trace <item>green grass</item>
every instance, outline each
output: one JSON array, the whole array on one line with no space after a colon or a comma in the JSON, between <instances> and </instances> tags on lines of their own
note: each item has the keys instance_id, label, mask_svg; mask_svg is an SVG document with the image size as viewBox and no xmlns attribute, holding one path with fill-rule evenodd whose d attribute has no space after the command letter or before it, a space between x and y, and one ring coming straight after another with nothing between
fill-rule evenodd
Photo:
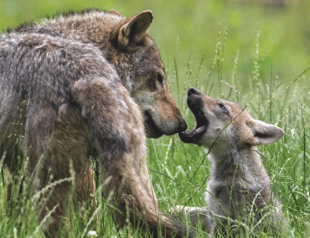
<instances>
[{"instance_id":1,"label":"green grass","mask_svg":"<svg viewBox=\"0 0 310 238\"><path fill-rule=\"evenodd\" d=\"M144 1L140 0L122 1L88 1L66 1L12 0L8 1L0 0L1 15L0 22L3 28L16 26L21 22L41 17L59 10L78 9L89 7L113 8L128 16L146 8L154 12L154 20L150 33L156 41L166 66L169 88L190 128L194 127L195 121L185 102L185 96L189 87L194 86L213 98L226 98L246 105L253 117L277 125L285 130L285 136L275 144L259 147L264 164L271 178L273 191L283 205L283 212L290 224L291 229L295 237L310 237L310 126L309 122L310 106L309 78L310 74L307 70L310 66L309 19L310 2L301 1L290 7L268 7L260 5L240 5L235 2L214 0L206 1ZM193 145L181 143L178 136L174 136L148 140L148 163L154 187L161 209L167 212L174 205L205 206L204 196L210 165L203 148ZM10 180L6 171L2 169L0 164L0 237L43 237L33 206L30 185L26 183L23 193L9 212L6 202L6 188ZM97 193L99 212L99 221L96 227L87 227L97 231L99 237L131 237L125 230L118 230L108 212L107 205L99 189ZM85 228L89 220L77 213L75 207L70 205L70 217L67 222L71 227L71 237L80 237L86 232ZM143 237L137 230L132 237ZM198 230L198 238L207 236ZM14 197L18 196L18 189L14 188ZM267 234L257 234L261 237L267 237ZM7 214L11 211L11 219Z\"/></svg>"}]
</instances>

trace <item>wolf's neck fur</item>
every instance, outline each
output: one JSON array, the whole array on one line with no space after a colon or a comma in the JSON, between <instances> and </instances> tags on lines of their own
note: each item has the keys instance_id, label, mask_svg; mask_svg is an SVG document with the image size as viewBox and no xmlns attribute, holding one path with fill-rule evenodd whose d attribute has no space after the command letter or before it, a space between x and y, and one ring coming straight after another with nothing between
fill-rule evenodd
<instances>
[{"instance_id":1,"label":"wolf's neck fur","mask_svg":"<svg viewBox=\"0 0 310 238\"><path fill-rule=\"evenodd\" d=\"M114 66L123 84L130 93L132 90L132 80L134 76L134 72L131 65L132 61L135 56L133 54L125 53L116 50L112 45L110 38L111 32L116 25L125 19L121 17L110 13L97 11L97 12L84 13L81 15L59 16L54 19L44 20L42 24L41 24L36 27L44 27L72 39L85 43L90 43L100 49L103 53L106 60Z\"/></svg>"},{"instance_id":2,"label":"wolf's neck fur","mask_svg":"<svg viewBox=\"0 0 310 238\"><path fill-rule=\"evenodd\" d=\"M224 152L215 151L210 153L210 159L212 163L211 176L211 180L219 180L224 181L228 185L233 183L237 183L243 181L255 187L262 188L262 187L269 188L269 184L270 182L269 177L261 161L259 154L255 151L257 147L248 147L246 148L236 148L224 151Z\"/></svg>"},{"instance_id":3,"label":"wolf's neck fur","mask_svg":"<svg viewBox=\"0 0 310 238\"><path fill-rule=\"evenodd\" d=\"M80 14L65 16L59 16L54 19L44 20L42 25L54 31L67 36L73 39L86 43L91 43L96 46L100 48L104 52L108 52L112 48L110 44L110 34L114 26L120 22L124 18L118 16L99 11L97 12L92 12Z\"/></svg>"}]
</instances>

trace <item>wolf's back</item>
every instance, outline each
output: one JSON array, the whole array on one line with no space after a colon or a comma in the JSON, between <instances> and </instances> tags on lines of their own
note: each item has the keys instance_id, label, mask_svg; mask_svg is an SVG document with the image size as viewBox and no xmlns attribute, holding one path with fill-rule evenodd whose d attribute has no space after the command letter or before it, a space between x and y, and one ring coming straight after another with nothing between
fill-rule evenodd
<instances>
[{"instance_id":1,"label":"wolf's back","mask_svg":"<svg viewBox=\"0 0 310 238\"><path fill-rule=\"evenodd\" d=\"M90 44L85 44L74 40L61 37L55 37L48 34L34 34L13 33L0 36L0 146L0 150L1 154L6 153L8 158L16 140L12 135L16 132L16 123L20 124L23 128L20 130L24 131L30 121L34 119L40 109L45 108L53 107L56 115L60 106L65 103L73 103L72 86L74 82L82 78L100 77L105 76L107 84L114 85L119 81L118 75L112 67L103 56L102 52ZM22 116L23 121L19 122Z\"/></svg>"},{"instance_id":2,"label":"wolf's back","mask_svg":"<svg viewBox=\"0 0 310 238\"><path fill-rule=\"evenodd\" d=\"M2 94L1 99L1 107L5 106L5 101L18 99L25 100L31 104L45 103L50 102L57 104L62 103L71 99L71 88L73 83L81 78L90 77L98 77L105 76L108 82L106 83L111 83L119 81L117 74L111 66L105 59L100 51L95 47L89 44L84 44L77 41L67 39L60 37L52 37L48 35L36 34L13 34L0 37L0 86Z\"/></svg>"}]
</instances>

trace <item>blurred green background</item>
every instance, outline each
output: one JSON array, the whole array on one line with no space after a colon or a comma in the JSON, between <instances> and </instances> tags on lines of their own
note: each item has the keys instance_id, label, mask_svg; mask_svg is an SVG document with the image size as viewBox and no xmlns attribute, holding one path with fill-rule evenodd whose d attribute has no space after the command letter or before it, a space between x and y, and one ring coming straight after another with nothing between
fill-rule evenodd
<instances>
[{"instance_id":1,"label":"blurred green background","mask_svg":"<svg viewBox=\"0 0 310 238\"><path fill-rule=\"evenodd\" d=\"M214 58L218 34L219 24L222 30L222 39L224 35L223 30L227 26L227 38L223 56L224 60L222 71L224 81L230 79L233 66L233 59L239 49L239 59L236 72L238 79L246 83L254 70L253 62L255 55L255 44L258 29L260 33L259 42L259 54L258 61L261 75L269 75L270 65L273 64L273 73L279 76L279 80L289 83L304 70L310 66L310 1L305 0L285 1L289 4L267 4L273 2L281 2L281 0L244 0L240 1L220 0L197 0L193 1L183 0L174 1L160 0L153 1L139 0L91 0L87 1L73 0L0 0L0 7L1 11L0 20L2 31L9 27L13 28L24 22L32 19L38 21L47 15L51 16L58 11L79 10L91 7L101 8L107 10L114 8L127 17L133 15L142 10L151 10L155 16L150 32L159 47L163 60L168 69L174 69L174 60L175 56L181 74L190 59L193 66L193 74L197 73L199 65L204 55L201 77L209 72Z\"/></svg>"}]
</instances>

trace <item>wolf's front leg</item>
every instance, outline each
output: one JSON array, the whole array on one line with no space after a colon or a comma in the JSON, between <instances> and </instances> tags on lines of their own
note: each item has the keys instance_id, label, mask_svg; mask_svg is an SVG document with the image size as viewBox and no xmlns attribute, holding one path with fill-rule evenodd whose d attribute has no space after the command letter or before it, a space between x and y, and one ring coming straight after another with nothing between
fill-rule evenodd
<instances>
[{"instance_id":1,"label":"wolf's front leg","mask_svg":"<svg viewBox=\"0 0 310 238\"><path fill-rule=\"evenodd\" d=\"M39 109L37 114L29 115L29 119L26 125L26 142L29 149L29 160L28 167L33 176L33 184L35 188L35 192L34 197L36 210L39 216L39 222L42 223L43 232L48 237L67 237L69 229L63 229L67 220L69 209L69 204L72 193L72 184L78 182L77 178L82 175L87 163L87 156L89 152L89 144L90 136L87 125L82 117L73 109L68 104L62 104L57 112L52 108Z\"/></svg>"},{"instance_id":2,"label":"wolf's front leg","mask_svg":"<svg viewBox=\"0 0 310 238\"><path fill-rule=\"evenodd\" d=\"M94 227L98 219L98 215L93 213L95 212L97 203L95 195L95 182L93 176L93 172L92 167L90 163L88 163L84 169L83 168L82 174L78 174L76 178L75 186L76 196L77 200L75 205L79 208L81 205L87 210L82 215L84 219L86 214L87 221L93 214L94 216L94 220L93 225Z\"/></svg>"},{"instance_id":3,"label":"wolf's front leg","mask_svg":"<svg viewBox=\"0 0 310 238\"><path fill-rule=\"evenodd\" d=\"M135 230L138 226L144 230L146 236L157 237L159 232L167 237L186 237L187 233L186 229L159 210L156 198L154 194L146 164L146 149L145 145L146 141L142 116L139 107L130 96L128 92L116 78L112 81L103 77L86 80L80 80L76 82L72 90L74 98L81 109L81 113L87 122L92 135L92 142L99 156L103 171L103 182L104 193L119 226L126 226L130 230Z\"/></svg>"}]
</instances>

